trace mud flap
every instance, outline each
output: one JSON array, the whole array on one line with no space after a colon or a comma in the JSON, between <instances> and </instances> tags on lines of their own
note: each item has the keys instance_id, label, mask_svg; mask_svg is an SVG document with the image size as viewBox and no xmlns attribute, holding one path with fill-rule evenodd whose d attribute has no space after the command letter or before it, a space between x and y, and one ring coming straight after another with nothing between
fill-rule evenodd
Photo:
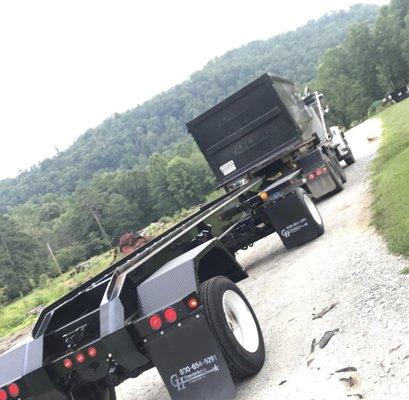
<instances>
[{"instance_id":1,"label":"mud flap","mask_svg":"<svg viewBox=\"0 0 409 400\"><path fill-rule=\"evenodd\" d=\"M290 249L312 240L319 236L322 232L319 231L311 216L297 194L297 188L294 191L281 198L276 199L265 204L264 209L268 217L286 248Z\"/></svg>"},{"instance_id":2,"label":"mud flap","mask_svg":"<svg viewBox=\"0 0 409 400\"><path fill-rule=\"evenodd\" d=\"M311 194L314 199L319 199L333 192L336 188L335 182L328 172L311 181L308 181L306 185L307 185L309 190Z\"/></svg>"},{"instance_id":3,"label":"mud flap","mask_svg":"<svg viewBox=\"0 0 409 400\"><path fill-rule=\"evenodd\" d=\"M171 327L148 338L146 345L152 360L157 368L167 388L172 400L227 400L235 397L236 389L225 360L203 314L200 312L192 316Z\"/></svg>"}]
</instances>

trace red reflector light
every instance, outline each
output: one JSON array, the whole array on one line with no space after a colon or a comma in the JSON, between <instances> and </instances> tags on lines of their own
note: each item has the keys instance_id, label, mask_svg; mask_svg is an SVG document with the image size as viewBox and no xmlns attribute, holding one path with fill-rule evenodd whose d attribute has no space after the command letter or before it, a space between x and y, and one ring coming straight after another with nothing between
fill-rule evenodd
<instances>
[{"instance_id":1,"label":"red reflector light","mask_svg":"<svg viewBox=\"0 0 409 400\"><path fill-rule=\"evenodd\" d=\"M316 177L319 177L323 173L321 169L317 169L315 172Z\"/></svg>"},{"instance_id":2,"label":"red reflector light","mask_svg":"<svg viewBox=\"0 0 409 400\"><path fill-rule=\"evenodd\" d=\"M98 353L95 347L89 347L87 351L89 356L93 358L97 356Z\"/></svg>"},{"instance_id":3,"label":"red reflector light","mask_svg":"<svg viewBox=\"0 0 409 400\"><path fill-rule=\"evenodd\" d=\"M168 323L172 323L176 321L177 319L177 313L174 308L170 307L165 310L163 314L165 319Z\"/></svg>"},{"instance_id":4,"label":"red reflector light","mask_svg":"<svg viewBox=\"0 0 409 400\"><path fill-rule=\"evenodd\" d=\"M188 307L192 310L196 309L199 305L198 299L194 297L190 299L189 299L187 303Z\"/></svg>"},{"instance_id":5,"label":"red reflector light","mask_svg":"<svg viewBox=\"0 0 409 400\"><path fill-rule=\"evenodd\" d=\"M7 400L8 396L6 391L2 389L0 389L0 400Z\"/></svg>"},{"instance_id":6,"label":"red reflector light","mask_svg":"<svg viewBox=\"0 0 409 400\"><path fill-rule=\"evenodd\" d=\"M67 358L67 360L66 358L63 362L64 367L68 369L71 369L73 366L73 364L72 360Z\"/></svg>"},{"instance_id":7,"label":"red reflector light","mask_svg":"<svg viewBox=\"0 0 409 400\"><path fill-rule=\"evenodd\" d=\"M75 358L76 358L76 361L80 364L84 363L86 358L85 358L84 354L80 353L78 353Z\"/></svg>"},{"instance_id":8,"label":"red reflector light","mask_svg":"<svg viewBox=\"0 0 409 400\"><path fill-rule=\"evenodd\" d=\"M311 173L307 176L308 180L314 180L315 178L315 174L313 173Z\"/></svg>"},{"instance_id":9,"label":"red reflector light","mask_svg":"<svg viewBox=\"0 0 409 400\"><path fill-rule=\"evenodd\" d=\"M15 383L13 383L8 386L8 391L10 395L10 396L14 397L18 397L20 393L20 391L19 386Z\"/></svg>"},{"instance_id":10,"label":"red reflector light","mask_svg":"<svg viewBox=\"0 0 409 400\"><path fill-rule=\"evenodd\" d=\"M149 318L149 323L150 327L154 330L159 330L162 326L162 322L161 318L157 315L154 315Z\"/></svg>"}]
</instances>

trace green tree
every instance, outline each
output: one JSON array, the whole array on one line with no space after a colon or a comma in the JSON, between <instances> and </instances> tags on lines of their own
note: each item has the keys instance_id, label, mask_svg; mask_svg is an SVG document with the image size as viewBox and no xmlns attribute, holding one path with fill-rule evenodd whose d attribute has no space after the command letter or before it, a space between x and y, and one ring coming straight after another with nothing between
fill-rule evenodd
<instances>
[{"instance_id":1,"label":"green tree","mask_svg":"<svg viewBox=\"0 0 409 400\"><path fill-rule=\"evenodd\" d=\"M374 36L369 27L366 23L361 23L351 27L348 34L345 44L345 50L347 54L350 70L350 76L354 81L358 82L365 94L365 98L368 98L368 103L364 104L365 112L369 107L374 99L378 99L383 97L383 92L377 81L378 58L376 41Z\"/></svg>"},{"instance_id":2,"label":"green tree","mask_svg":"<svg viewBox=\"0 0 409 400\"><path fill-rule=\"evenodd\" d=\"M153 203L153 208L157 213L157 215L171 215L178 210L178 205L172 197L172 195L169 190L167 178L167 166L170 159L169 155L155 153L149 158L148 169L148 183L149 189Z\"/></svg>"},{"instance_id":3,"label":"green tree","mask_svg":"<svg viewBox=\"0 0 409 400\"><path fill-rule=\"evenodd\" d=\"M391 91L406 83L409 74L408 65L402 53L402 31L404 20L397 12L394 6L404 2L393 1L390 6L386 6L382 7L376 24L375 33L379 63L378 64L378 79L379 83L385 92ZM399 11L404 8L399 7Z\"/></svg>"},{"instance_id":4,"label":"green tree","mask_svg":"<svg viewBox=\"0 0 409 400\"><path fill-rule=\"evenodd\" d=\"M361 84L353 78L350 66L350 60L345 47L340 46L336 48L329 50L326 54L323 62L318 69L317 79L315 84L325 95L329 104L330 112L328 116L329 121L334 124L339 124L347 128L350 127L353 121L359 121L365 118L368 108L371 103L371 100Z\"/></svg>"},{"instance_id":5,"label":"green tree","mask_svg":"<svg viewBox=\"0 0 409 400\"><path fill-rule=\"evenodd\" d=\"M84 215L88 216L88 222L90 217L96 225L100 233L102 238L109 240L109 237L103 225L103 222L101 218L101 209L104 203L104 199L99 195L99 193L93 190L84 183L80 182L77 187L75 193L75 197L77 204L79 210L83 211Z\"/></svg>"},{"instance_id":6,"label":"green tree","mask_svg":"<svg viewBox=\"0 0 409 400\"><path fill-rule=\"evenodd\" d=\"M401 38L402 36L402 43L401 47L402 49L402 54L408 66L409 64L409 15L407 15L404 20L404 29L403 27Z\"/></svg>"},{"instance_id":7,"label":"green tree","mask_svg":"<svg viewBox=\"0 0 409 400\"><path fill-rule=\"evenodd\" d=\"M33 287L33 282L37 285L39 276L43 273L49 272L49 266L44 249L31 237L22 232L10 218L4 216L0 216L0 281L5 288L6 295L9 300L16 298L30 291Z\"/></svg>"}]
</instances>

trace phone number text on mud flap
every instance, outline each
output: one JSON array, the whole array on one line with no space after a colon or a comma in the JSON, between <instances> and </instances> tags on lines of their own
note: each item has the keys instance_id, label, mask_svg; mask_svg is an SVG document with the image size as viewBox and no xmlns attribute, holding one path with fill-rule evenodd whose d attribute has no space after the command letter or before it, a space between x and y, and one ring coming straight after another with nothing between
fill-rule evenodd
<instances>
[{"instance_id":1,"label":"phone number text on mud flap","mask_svg":"<svg viewBox=\"0 0 409 400\"><path fill-rule=\"evenodd\" d=\"M202 360L196 362L186 366L179 369L179 374L182 376L203 367L214 363L218 360L216 355L212 355L212 356L207 357Z\"/></svg>"}]
</instances>

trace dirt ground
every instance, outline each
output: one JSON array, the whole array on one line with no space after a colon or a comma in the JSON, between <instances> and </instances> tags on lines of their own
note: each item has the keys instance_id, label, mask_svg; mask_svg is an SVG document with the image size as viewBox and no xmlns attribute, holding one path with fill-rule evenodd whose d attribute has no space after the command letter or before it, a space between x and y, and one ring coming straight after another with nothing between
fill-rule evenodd
<instances>
[{"instance_id":1,"label":"dirt ground","mask_svg":"<svg viewBox=\"0 0 409 400\"><path fill-rule=\"evenodd\" d=\"M371 161L380 142L381 126L379 120L370 120L349 132L347 136L358 161L347 169L348 181L344 191L320 203L319 207L326 225L326 233L321 238L294 250L286 251L276 234L259 241L254 247L239 254L239 259L248 270L250 278L239 284L251 302L261 323L266 345L267 357L263 370L255 377L242 382L238 388L237 399L283 399L299 400L376 399L380 400L409 398L409 386L407 382L409 373L409 308L406 304L409 297L409 277L399 273L409 264L402 258L390 255L383 240L370 225L370 206L371 196L368 176ZM156 370L150 370L136 379L125 382L118 389L118 399L123 400L139 399L150 400L169 399L168 395ZM311 354L312 339L319 341L325 332L338 329L326 347L321 349L317 346ZM312 315L333 304L337 305L321 318L313 320ZM346 368L346 372L335 372Z\"/></svg>"},{"instance_id":2,"label":"dirt ground","mask_svg":"<svg viewBox=\"0 0 409 400\"><path fill-rule=\"evenodd\" d=\"M4 339L0 340L0 355L5 352L9 350L14 346L17 344L19 344L24 340L26 340L29 336L32 329L31 325L30 327L28 327L22 331L14 335L8 337Z\"/></svg>"}]
</instances>

